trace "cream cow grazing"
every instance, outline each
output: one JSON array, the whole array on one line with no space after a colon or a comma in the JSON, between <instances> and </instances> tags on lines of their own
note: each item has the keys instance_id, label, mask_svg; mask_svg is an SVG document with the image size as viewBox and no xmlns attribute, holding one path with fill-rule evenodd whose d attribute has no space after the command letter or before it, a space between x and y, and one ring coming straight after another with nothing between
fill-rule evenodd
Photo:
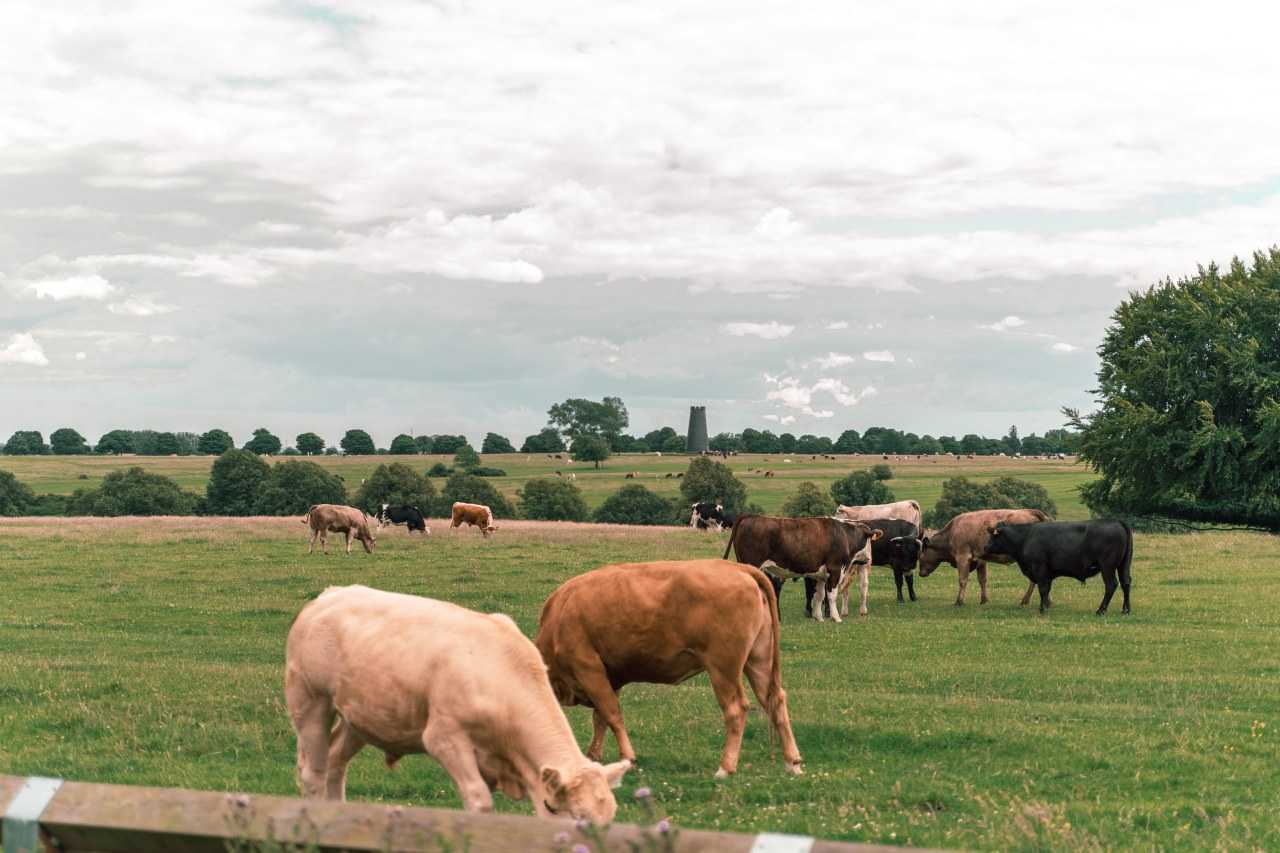
<instances>
[{"instance_id":1,"label":"cream cow grazing","mask_svg":"<svg viewBox=\"0 0 1280 853\"><path fill-rule=\"evenodd\" d=\"M370 518L362 511L351 506L328 504L318 504L310 507L301 519L302 523L309 525L312 533L308 553L313 553L317 536L321 542L323 554L327 554L327 532L339 532L344 534L346 542L346 553L351 554L351 538L359 540L367 553L373 553L375 538L370 526Z\"/></svg>"},{"instance_id":2,"label":"cream cow grazing","mask_svg":"<svg viewBox=\"0 0 1280 853\"><path fill-rule=\"evenodd\" d=\"M389 768L405 754L427 753L437 760L453 779L467 811L490 811L494 789L514 799L530 798L539 817L563 814L605 825L613 819L617 806L610 787L617 787L630 764L627 760L604 766L585 758L555 697L538 650L507 615L478 613L446 602L357 586L331 587L302 609L289 631L286 650L285 700L297 738L297 765L304 797L345 800L346 767L359 750L369 744L383 751Z\"/></svg>"}]
</instances>

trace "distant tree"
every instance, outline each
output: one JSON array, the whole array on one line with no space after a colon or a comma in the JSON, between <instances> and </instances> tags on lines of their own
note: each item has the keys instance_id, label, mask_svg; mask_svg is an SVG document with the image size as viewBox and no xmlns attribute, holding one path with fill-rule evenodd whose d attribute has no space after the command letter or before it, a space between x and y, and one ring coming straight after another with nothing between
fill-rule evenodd
<instances>
[{"instance_id":1,"label":"distant tree","mask_svg":"<svg viewBox=\"0 0 1280 853\"><path fill-rule=\"evenodd\" d=\"M223 430L215 428L208 431L201 435L197 445L197 450L200 454L213 455L221 455L234 447L234 442L230 434Z\"/></svg>"},{"instance_id":2,"label":"distant tree","mask_svg":"<svg viewBox=\"0 0 1280 853\"><path fill-rule=\"evenodd\" d=\"M446 455L455 453L462 447L468 445L468 441L464 435L455 435L441 434L436 435L432 438L433 448L433 453Z\"/></svg>"},{"instance_id":3,"label":"distant tree","mask_svg":"<svg viewBox=\"0 0 1280 853\"><path fill-rule=\"evenodd\" d=\"M797 442L797 438L792 433L786 432L778 436L778 452L785 453L794 453Z\"/></svg>"},{"instance_id":4,"label":"distant tree","mask_svg":"<svg viewBox=\"0 0 1280 853\"><path fill-rule=\"evenodd\" d=\"M134 452L133 433L127 430L112 430L101 437L95 447L95 453L102 454L122 454Z\"/></svg>"},{"instance_id":5,"label":"distant tree","mask_svg":"<svg viewBox=\"0 0 1280 853\"><path fill-rule=\"evenodd\" d=\"M206 491L206 509L210 515L245 516L254 514L258 495L270 474L270 466L252 451L231 449L223 454L213 463Z\"/></svg>"},{"instance_id":6,"label":"distant tree","mask_svg":"<svg viewBox=\"0 0 1280 853\"><path fill-rule=\"evenodd\" d=\"M592 435L582 435L574 439L571 452L573 460L581 462L593 462L596 469L600 468L600 463L610 457L611 453L608 441L603 438Z\"/></svg>"},{"instance_id":7,"label":"distant tree","mask_svg":"<svg viewBox=\"0 0 1280 853\"><path fill-rule=\"evenodd\" d=\"M960 441L960 452L967 454L982 454L985 449L985 443L983 438L975 434L966 434Z\"/></svg>"},{"instance_id":8,"label":"distant tree","mask_svg":"<svg viewBox=\"0 0 1280 853\"><path fill-rule=\"evenodd\" d=\"M630 434L620 434L609 439L611 451L615 453L626 453L645 452L649 449L641 440Z\"/></svg>"},{"instance_id":9,"label":"distant tree","mask_svg":"<svg viewBox=\"0 0 1280 853\"><path fill-rule=\"evenodd\" d=\"M850 454L860 452L861 446L861 438L858 431L854 429L848 429L841 433L841 434L833 446L833 452L841 454Z\"/></svg>"},{"instance_id":10,"label":"distant tree","mask_svg":"<svg viewBox=\"0 0 1280 853\"><path fill-rule=\"evenodd\" d=\"M946 453L957 454L961 452L961 447L959 442L952 436L940 436L938 440L943 452Z\"/></svg>"},{"instance_id":11,"label":"distant tree","mask_svg":"<svg viewBox=\"0 0 1280 853\"><path fill-rule=\"evenodd\" d=\"M336 456L340 454L339 448L332 446L327 446L324 451L324 455L329 456Z\"/></svg>"},{"instance_id":12,"label":"distant tree","mask_svg":"<svg viewBox=\"0 0 1280 853\"><path fill-rule=\"evenodd\" d=\"M0 516L13 517L28 515L36 501L35 496L30 488L18 480L10 471L0 471Z\"/></svg>"},{"instance_id":13,"label":"distant tree","mask_svg":"<svg viewBox=\"0 0 1280 853\"><path fill-rule=\"evenodd\" d=\"M470 471L480 466L481 462L480 457L473 448L466 444L458 448L454 456L454 464L456 468L465 471Z\"/></svg>"},{"instance_id":14,"label":"distant tree","mask_svg":"<svg viewBox=\"0 0 1280 853\"><path fill-rule=\"evenodd\" d=\"M174 434L177 442L178 448L177 452L179 456L188 456L196 454L198 445L199 437L196 433L182 431Z\"/></svg>"},{"instance_id":15,"label":"distant tree","mask_svg":"<svg viewBox=\"0 0 1280 853\"><path fill-rule=\"evenodd\" d=\"M593 515L593 520L599 523L606 523L640 525L669 525L677 523L678 513L674 503L639 484L632 484L624 486L605 500L596 510ZM689 512L685 509L683 514L686 519Z\"/></svg>"},{"instance_id":16,"label":"distant tree","mask_svg":"<svg viewBox=\"0 0 1280 853\"><path fill-rule=\"evenodd\" d=\"M399 462L378 466L362 484L354 499L354 505L369 513L376 513L383 503L414 506L426 515L436 511L436 490L426 476L420 475L407 465Z\"/></svg>"},{"instance_id":17,"label":"distant tree","mask_svg":"<svg viewBox=\"0 0 1280 853\"><path fill-rule=\"evenodd\" d=\"M454 472L452 468L443 464L442 462L436 462L426 471L426 476L432 478L441 478L450 476Z\"/></svg>"},{"instance_id":18,"label":"distant tree","mask_svg":"<svg viewBox=\"0 0 1280 853\"><path fill-rule=\"evenodd\" d=\"M588 516L588 508L580 490L572 481L556 478L530 479L518 493L521 515L527 519L562 521L584 521Z\"/></svg>"},{"instance_id":19,"label":"distant tree","mask_svg":"<svg viewBox=\"0 0 1280 853\"><path fill-rule=\"evenodd\" d=\"M527 436L519 452L525 453L555 453L564 452L566 447L562 438L556 429L549 427L542 429L538 434Z\"/></svg>"},{"instance_id":20,"label":"distant tree","mask_svg":"<svg viewBox=\"0 0 1280 853\"><path fill-rule=\"evenodd\" d=\"M891 467L887 464L881 463L872 466L869 470L876 479L880 481L887 481L893 479L893 472Z\"/></svg>"},{"instance_id":21,"label":"distant tree","mask_svg":"<svg viewBox=\"0 0 1280 853\"><path fill-rule=\"evenodd\" d=\"M280 455L287 457L296 457L301 455L295 446L286 446Z\"/></svg>"},{"instance_id":22,"label":"distant tree","mask_svg":"<svg viewBox=\"0 0 1280 853\"><path fill-rule=\"evenodd\" d=\"M830 488L831 497L839 504L854 506L860 506L887 503L895 500L893 492L870 470L853 471L844 477L835 481Z\"/></svg>"},{"instance_id":23,"label":"distant tree","mask_svg":"<svg viewBox=\"0 0 1280 853\"><path fill-rule=\"evenodd\" d=\"M427 435L422 435L414 438L415 445L419 454L431 454L433 451L433 442L431 436Z\"/></svg>"},{"instance_id":24,"label":"distant tree","mask_svg":"<svg viewBox=\"0 0 1280 853\"><path fill-rule=\"evenodd\" d=\"M811 454L828 453L833 449L833 441L828 437L809 434L805 434L798 439L795 449L796 453Z\"/></svg>"},{"instance_id":25,"label":"distant tree","mask_svg":"<svg viewBox=\"0 0 1280 853\"><path fill-rule=\"evenodd\" d=\"M154 454L166 456L171 455L177 455L180 449L180 445L176 434L172 432L161 432L156 435L154 447Z\"/></svg>"},{"instance_id":26,"label":"distant tree","mask_svg":"<svg viewBox=\"0 0 1280 853\"><path fill-rule=\"evenodd\" d=\"M930 435L926 435L921 437L916 451L923 454L933 455L941 453L943 449L938 439Z\"/></svg>"},{"instance_id":27,"label":"distant tree","mask_svg":"<svg viewBox=\"0 0 1280 853\"><path fill-rule=\"evenodd\" d=\"M88 454L90 450L85 438L74 429L65 427L54 431L50 436L51 452L56 455L79 455Z\"/></svg>"},{"instance_id":28,"label":"distant tree","mask_svg":"<svg viewBox=\"0 0 1280 853\"><path fill-rule=\"evenodd\" d=\"M119 516L187 515L194 511L198 500L196 495L183 491L173 480L138 467L133 467L125 471L114 471L108 474L97 488L89 490L77 490L69 500L67 510L70 515Z\"/></svg>"},{"instance_id":29,"label":"distant tree","mask_svg":"<svg viewBox=\"0 0 1280 853\"><path fill-rule=\"evenodd\" d=\"M789 517L800 517L829 516L835 512L835 503L812 482L803 482L798 485L796 491L783 503L782 514Z\"/></svg>"},{"instance_id":30,"label":"distant tree","mask_svg":"<svg viewBox=\"0 0 1280 853\"><path fill-rule=\"evenodd\" d=\"M687 444L686 436L676 434L666 439L660 447L661 451L665 453L678 454L686 452Z\"/></svg>"},{"instance_id":31,"label":"distant tree","mask_svg":"<svg viewBox=\"0 0 1280 853\"><path fill-rule=\"evenodd\" d=\"M711 438L708 445L710 450L717 452L734 452L741 449L741 440L739 436L735 434L726 432L722 432Z\"/></svg>"},{"instance_id":32,"label":"distant tree","mask_svg":"<svg viewBox=\"0 0 1280 853\"><path fill-rule=\"evenodd\" d=\"M774 453L779 452L779 442L778 437L768 430L762 432L749 428L743 430L741 435L742 451L750 453Z\"/></svg>"},{"instance_id":33,"label":"distant tree","mask_svg":"<svg viewBox=\"0 0 1280 853\"><path fill-rule=\"evenodd\" d=\"M340 443L343 452L349 455L373 455L377 451L372 439L368 433L359 429L353 429L346 432Z\"/></svg>"},{"instance_id":34,"label":"distant tree","mask_svg":"<svg viewBox=\"0 0 1280 853\"><path fill-rule=\"evenodd\" d=\"M325 447L325 443L322 437L313 432L305 432L295 436L295 444L299 453L307 456L323 454Z\"/></svg>"},{"instance_id":35,"label":"distant tree","mask_svg":"<svg viewBox=\"0 0 1280 853\"><path fill-rule=\"evenodd\" d=\"M664 445L678 438L679 434L672 427L662 427L644 434L643 441L651 450L661 451ZM679 452L683 451L683 446Z\"/></svg>"},{"instance_id":36,"label":"distant tree","mask_svg":"<svg viewBox=\"0 0 1280 853\"><path fill-rule=\"evenodd\" d=\"M503 454L516 452L510 441L505 437L489 431L486 435L482 443L481 452L485 454Z\"/></svg>"},{"instance_id":37,"label":"distant tree","mask_svg":"<svg viewBox=\"0 0 1280 853\"><path fill-rule=\"evenodd\" d=\"M728 510L736 513L744 510L747 500L747 487L735 477L729 467L708 457L697 457L691 461L685 475L680 482L680 492L687 503L710 501L721 503Z\"/></svg>"},{"instance_id":38,"label":"distant tree","mask_svg":"<svg viewBox=\"0 0 1280 853\"><path fill-rule=\"evenodd\" d=\"M483 504L489 507L496 517L512 517L514 513L510 502L488 480L465 473L454 473L448 479L441 493L439 504L440 516L450 517L452 504L458 501Z\"/></svg>"},{"instance_id":39,"label":"distant tree","mask_svg":"<svg viewBox=\"0 0 1280 853\"><path fill-rule=\"evenodd\" d=\"M342 478L313 462L300 460L281 461L273 465L254 502L254 514L278 516L303 514L313 505L321 503L346 504L346 490Z\"/></svg>"},{"instance_id":40,"label":"distant tree","mask_svg":"<svg viewBox=\"0 0 1280 853\"><path fill-rule=\"evenodd\" d=\"M622 432L629 424L628 412L622 400L617 397L605 397L599 402L573 397L548 409L548 425L557 429L567 438L574 439L580 436L594 436L608 440Z\"/></svg>"},{"instance_id":41,"label":"distant tree","mask_svg":"<svg viewBox=\"0 0 1280 853\"><path fill-rule=\"evenodd\" d=\"M1022 444L1019 438L1017 427L1014 425L1009 428L1008 434L1001 440L1002 450L1009 455L1015 455L1021 452L1022 448Z\"/></svg>"},{"instance_id":42,"label":"distant tree","mask_svg":"<svg viewBox=\"0 0 1280 853\"><path fill-rule=\"evenodd\" d=\"M6 455L41 455L49 453L49 449L44 443L42 434L38 431L15 431L3 448Z\"/></svg>"},{"instance_id":43,"label":"distant tree","mask_svg":"<svg viewBox=\"0 0 1280 853\"><path fill-rule=\"evenodd\" d=\"M927 527L938 528L944 525L957 514L984 509L1039 509L1051 517L1056 517L1056 506L1043 487L1035 483L1010 477L1002 477L988 483L978 483L963 477L955 477L944 481L941 495L933 510L926 513L924 521Z\"/></svg>"},{"instance_id":44,"label":"distant tree","mask_svg":"<svg viewBox=\"0 0 1280 853\"><path fill-rule=\"evenodd\" d=\"M416 455L418 452L418 447L413 437L406 434L399 434L392 441L389 450L390 455Z\"/></svg>"},{"instance_id":45,"label":"distant tree","mask_svg":"<svg viewBox=\"0 0 1280 853\"><path fill-rule=\"evenodd\" d=\"M282 446L281 440L265 428L254 429L253 437L245 444L244 449L259 455L272 455L278 453Z\"/></svg>"}]
</instances>

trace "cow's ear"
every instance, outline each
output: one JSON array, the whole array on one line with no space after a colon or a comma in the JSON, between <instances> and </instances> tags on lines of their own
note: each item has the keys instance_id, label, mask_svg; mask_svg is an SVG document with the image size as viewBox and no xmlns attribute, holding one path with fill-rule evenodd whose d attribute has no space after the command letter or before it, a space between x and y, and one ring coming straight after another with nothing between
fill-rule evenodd
<instances>
[{"instance_id":1,"label":"cow's ear","mask_svg":"<svg viewBox=\"0 0 1280 853\"><path fill-rule=\"evenodd\" d=\"M604 766L604 770L607 781L611 788L620 788L624 774L631 768L631 761L624 759L623 760L610 764Z\"/></svg>"},{"instance_id":2,"label":"cow's ear","mask_svg":"<svg viewBox=\"0 0 1280 853\"><path fill-rule=\"evenodd\" d=\"M883 533L880 529L872 529L869 538L870 541L874 541L878 540L882 537Z\"/></svg>"},{"instance_id":3,"label":"cow's ear","mask_svg":"<svg viewBox=\"0 0 1280 853\"><path fill-rule=\"evenodd\" d=\"M997 531L997 525L991 525L988 529L989 535L994 535Z\"/></svg>"},{"instance_id":4,"label":"cow's ear","mask_svg":"<svg viewBox=\"0 0 1280 853\"><path fill-rule=\"evenodd\" d=\"M929 537L925 536L920 539L920 544L922 549L927 548L929 541Z\"/></svg>"},{"instance_id":5,"label":"cow's ear","mask_svg":"<svg viewBox=\"0 0 1280 853\"><path fill-rule=\"evenodd\" d=\"M541 771L541 780L547 792L553 795L557 795L561 793L563 789L563 782L560 772L555 768L548 766L544 766Z\"/></svg>"}]
</instances>

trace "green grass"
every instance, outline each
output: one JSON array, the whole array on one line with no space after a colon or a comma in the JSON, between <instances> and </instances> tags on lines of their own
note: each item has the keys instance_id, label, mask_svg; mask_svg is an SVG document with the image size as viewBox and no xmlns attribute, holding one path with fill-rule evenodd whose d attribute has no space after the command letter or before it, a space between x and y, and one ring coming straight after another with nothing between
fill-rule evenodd
<instances>
[{"instance_id":1,"label":"green grass","mask_svg":"<svg viewBox=\"0 0 1280 853\"><path fill-rule=\"evenodd\" d=\"M980 482L1008 475L1034 480L1045 487L1059 507L1059 517L1068 520L1088 517L1075 489L1094 477L1084 466L1073 461L1022 460L994 457L972 459L910 458L905 461L887 460L896 477L887 483L899 499L915 499L927 510L937 502L945 478L965 475ZM492 481L510 499L530 478L573 472L589 506L594 508L623 485L634 481L624 479L627 472L640 472L638 482L668 497L679 495L679 480L665 476L685 471L690 461L687 456L622 455L611 458L598 471L589 464L550 459L541 454L503 454L483 456L485 466L502 468L508 475ZM76 489L96 486L108 472L134 465L174 478L184 489L203 492L212 462L212 457L17 457L0 458L0 468L9 470L38 493L70 494ZM797 454L735 456L726 463L749 488L749 499L770 512L777 511L799 483L811 479L825 490L831 482L853 470L885 462L880 456L839 457L834 461ZM452 456L358 456L354 457L315 457L311 459L343 476L352 494L379 464L402 461L423 473L438 460L450 465ZM772 479L748 469L774 470ZM444 480L434 480L438 489Z\"/></svg>"},{"instance_id":2,"label":"green grass","mask_svg":"<svg viewBox=\"0 0 1280 853\"><path fill-rule=\"evenodd\" d=\"M1016 604L1024 585L1014 568L994 567L991 605L955 608L955 573L945 568L918 583L920 602L898 606L887 570L873 574L869 618L821 624L803 620L798 584L788 584L783 595L783 675L807 775L787 778L758 713L750 716L740 773L725 783L712 782L724 733L705 675L677 687L636 685L623 692L623 707L642 765L623 784L619 820L640 819L629 793L644 783L678 826L801 833L858 841L988 850L1280 848L1280 582L1273 538L1237 532L1183 536L1140 535L1135 546L1133 615L1094 617L1102 584L1057 584L1054 609L1046 618ZM724 538L683 529L618 528L509 522L487 542L473 532L412 539L400 529L381 537L376 555L305 555L305 529L294 519L0 519L6 606L0 616L0 773L57 775L77 780L294 794L294 739L282 703L283 640L296 609L327 585L359 582L510 614L532 635L541 602L565 578L607 562L719 555ZM457 807L459 801L446 775L427 757L408 757L392 772L368 749L353 763L348 792L353 799ZM589 712L567 709L582 744L589 740ZM531 812L498 797L502 810Z\"/></svg>"}]
</instances>

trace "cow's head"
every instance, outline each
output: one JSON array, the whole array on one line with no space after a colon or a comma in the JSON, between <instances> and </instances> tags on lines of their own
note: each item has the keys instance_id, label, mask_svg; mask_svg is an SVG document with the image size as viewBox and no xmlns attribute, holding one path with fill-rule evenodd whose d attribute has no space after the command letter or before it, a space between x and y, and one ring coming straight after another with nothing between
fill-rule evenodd
<instances>
[{"instance_id":1,"label":"cow's head","mask_svg":"<svg viewBox=\"0 0 1280 853\"><path fill-rule=\"evenodd\" d=\"M553 814L564 814L580 820L588 820L599 826L608 825L613 819L617 811L616 801L611 789L619 787L626 771L632 766L626 759L607 765L590 761L575 772L569 774L550 766L544 766L540 772L542 806Z\"/></svg>"},{"instance_id":2,"label":"cow's head","mask_svg":"<svg viewBox=\"0 0 1280 853\"><path fill-rule=\"evenodd\" d=\"M367 523L359 526L355 536L362 544L367 554L373 554L376 538Z\"/></svg>"},{"instance_id":3,"label":"cow's head","mask_svg":"<svg viewBox=\"0 0 1280 853\"><path fill-rule=\"evenodd\" d=\"M905 571L913 571L920 556L922 544L921 539L911 536L899 536L889 540L892 558L895 565Z\"/></svg>"},{"instance_id":4,"label":"cow's head","mask_svg":"<svg viewBox=\"0 0 1280 853\"><path fill-rule=\"evenodd\" d=\"M919 560L919 574L922 578L931 575L941 563L949 559L946 549L936 544L931 543L931 536L927 533L920 539Z\"/></svg>"}]
</instances>

